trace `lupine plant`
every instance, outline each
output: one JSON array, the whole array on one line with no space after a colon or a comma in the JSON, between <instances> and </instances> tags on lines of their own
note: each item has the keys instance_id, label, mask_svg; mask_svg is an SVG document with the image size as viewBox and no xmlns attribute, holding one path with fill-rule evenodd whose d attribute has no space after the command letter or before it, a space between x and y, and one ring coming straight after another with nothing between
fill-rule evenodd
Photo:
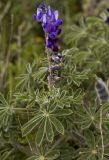
<instances>
[{"instance_id":1,"label":"lupine plant","mask_svg":"<svg viewBox=\"0 0 109 160\"><path fill-rule=\"evenodd\" d=\"M78 160L109 160L109 80L108 82L109 74L109 20L108 15L109 9L101 13L99 17L95 17L81 18L77 24L67 29L63 27L64 22L65 21L59 18L59 12L42 3L37 9L36 13L34 15L34 20L42 25L44 36L45 52L43 60L38 64L27 64L27 72L18 77L17 76L18 83L13 93L11 92L5 96L0 93L0 138L1 142L0 147L0 159L3 160ZM62 29L67 31L66 37L63 37L63 43L67 44L70 48L63 50L60 54L59 39Z\"/></svg>"}]
</instances>

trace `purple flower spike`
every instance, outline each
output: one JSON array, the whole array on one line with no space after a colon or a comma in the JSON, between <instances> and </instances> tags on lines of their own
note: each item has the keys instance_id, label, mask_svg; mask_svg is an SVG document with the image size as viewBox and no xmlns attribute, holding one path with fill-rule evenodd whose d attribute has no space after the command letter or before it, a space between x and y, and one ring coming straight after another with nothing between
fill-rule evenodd
<instances>
[{"instance_id":1,"label":"purple flower spike","mask_svg":"<svg viewBox=\"0 0 109 160\"><path fill-rule=\"evenodd\" d=\"M42 23L43 31L44 31L46 36L46 40L44 41L46 41L45 45L46 43L46 48L48 48L52 50L54 52L58 52L59 48L57 44L57 38L58 40L57 36L60 35L60 34L62 30L60 28L63 22L62 19L58 19L59 15L58 11L56 9L55 11L51 9L51 8L49 5L47 9L45 5L45 4L42 3L37 9L37 13L34 15L34 19L37 21Z\"/></svg>"},{"instance_id":2,"label":"purple flower spike","mask_svg":"<svg viewBox=\"0 0 109 160\"><path fill-rule=\"evenodd\" d=\"M35 15L34 13L34 18L37 22L41 22L43 30L45 33L45 44L48 57L48 61L52 63L49 63L48 72L49 70L48 80L50 85L49 89L50 88L52 83L52 85L56 84L54 83L60 80L60 76L59 78L58 73L60 71L61 67L61 63L63 59L62 55L58 53L59 49L58 43L59 39L58 37L61 33L62 29L61 28L63 21L62 19L58 19L59 15L58 11L56 10L54 11L49 5L47 9L45 5L45 4L42 3L37 9L37 11ZM50 52L52 51L53 53Z\"/></svg>"}]
</instances>

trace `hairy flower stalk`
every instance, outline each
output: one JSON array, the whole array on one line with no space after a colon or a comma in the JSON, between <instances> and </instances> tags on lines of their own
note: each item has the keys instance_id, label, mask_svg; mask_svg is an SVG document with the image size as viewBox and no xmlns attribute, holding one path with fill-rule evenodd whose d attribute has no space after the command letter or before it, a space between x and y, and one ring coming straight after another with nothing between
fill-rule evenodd
<instances>
[{"instance_id":1,"label":"hairy flower stalk","mask_svg":"<svg viewBox=\"0 0 109 160\"><path fill-rule=\"evenodd\" d=\"M49 73L48 77L49 87L50 88L53 86L55 81L59 80L60 77L54 72L60 70L61 66L60 63L61 63L63 58L62 57L58 52L59 50L58 43L59 39L58 36L59 36L61 32L61 28L60 28L63 22L62 19L58 19L58 11L56 10L52 10L50 6L49 5L47 9L45 5L46 4L41 4L37 9L36 15L35 13L34 15L34 19L42 24L43 31L45 32L45 45L47 57L48 59L49 67L48 69Z\"/></svg>"}]
</instances>

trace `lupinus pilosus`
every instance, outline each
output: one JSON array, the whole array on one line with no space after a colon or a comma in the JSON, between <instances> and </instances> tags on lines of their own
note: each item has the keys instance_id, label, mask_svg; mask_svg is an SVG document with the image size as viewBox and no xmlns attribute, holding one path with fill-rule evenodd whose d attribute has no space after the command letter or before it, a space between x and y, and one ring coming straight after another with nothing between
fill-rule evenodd
<instances>
[{"instance_id":1,"label":"lupinus pilosus","mask_svg":"<svg viewBox=\"0 0 109 160\"><path fill-rule=\"evenodd\" d=\"M61 57L63 56L58 53L59 49L58 44L59 39L58 36L59 36L61 32L61 28L60 28L63 22L62 19L58 19L59 14L57 10L52 10L50 6L49 5L47 9L45 5L46 4L41 4L37 9L36 15L35 13L34 15L34 19L42 24L43 31L45 32L45 46L48 60L49 64L49 70L48 68L49 73L48 77L49 87L50 89L54 84L54 83L60 79L60 77L58 75L58 71L59 71L61 67L61 63L63 58Z\"/></svg>"}]
</instances>

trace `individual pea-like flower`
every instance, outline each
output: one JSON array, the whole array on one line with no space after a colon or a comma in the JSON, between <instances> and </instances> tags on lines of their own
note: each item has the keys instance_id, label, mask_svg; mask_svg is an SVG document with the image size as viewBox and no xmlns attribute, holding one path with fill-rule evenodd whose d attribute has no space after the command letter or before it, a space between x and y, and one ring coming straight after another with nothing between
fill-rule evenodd
<instances>
[{"instance_id":1,"label":"individual pea-like flower","mask_svg":"<svg viewBox=\"0 0 109 160\"><path fill-rule=\"evenodd\" d=\"M58 37L60 34L62 30L60 29L62 28L60 28L63 22L62 19L58 19L59 15L58 11L56 10L52 10L50 6L49 5L47 9L45 5L46 4L41 4L37 9L36 15L35 13L34 15L34 19L37 21L42 23L42 27L45 33L46 37L45 36L45 41L46 47L50 49L54 52L58 52L59 49L58 44L57 45L59 39L58 38Z\"/></svg>"},{"instance_id":2,"label":"individual pea-like flower","mask_svg":"<svg viewBox=\"0 0 109 160\"><path fill-rule=\"evenodd\" d=\"M54 65L50 67L51 72L52 71L56 71L61 69L61 66L59 65Z\"/></svg>"},{"instance_id":3,"label":"individual pea-like flower","mask_svg":"<svg viewBox=\"0 0 109 160\"><path fill-rule=\"evenodd\" d=\"M108 16L105 21L105 23L109 25L109 16ZM107 12L109 13L109 8L107 8Z\"/></svg>"},{"instance_id":4,"label":"individual pea-like flower","mask_svg":"<svg viewBox=\"0 0 109 160\"><path fill-rule=\"evenodd\" d=\"M54 53L51 57L51 62L54 62L61 63L63 59L62 55L58 53Z\"/></svg>"}]
</instances>

